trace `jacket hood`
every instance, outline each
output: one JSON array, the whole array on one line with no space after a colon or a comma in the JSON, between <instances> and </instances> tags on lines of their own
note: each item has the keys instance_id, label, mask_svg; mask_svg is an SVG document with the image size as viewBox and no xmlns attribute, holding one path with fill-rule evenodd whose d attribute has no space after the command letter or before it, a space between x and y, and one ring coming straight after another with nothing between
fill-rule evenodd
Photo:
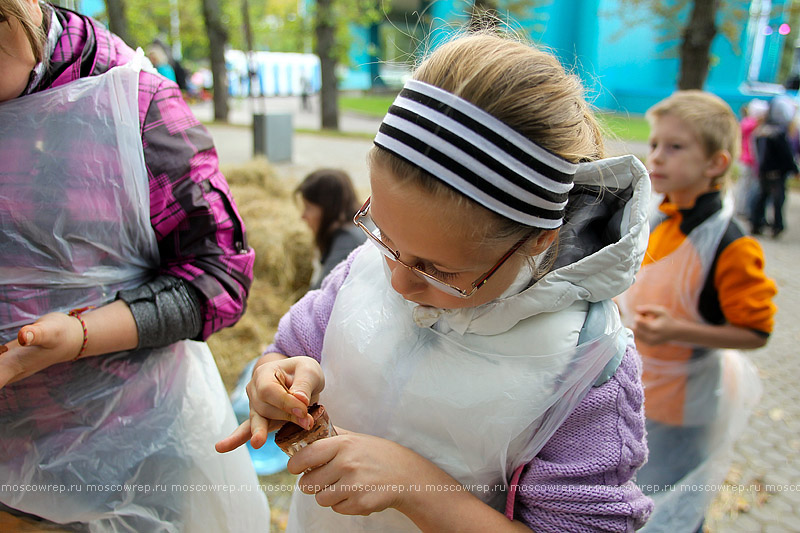
<instances>
[{"instance_id":1,"label":"jacket hood","mask_svg":"<svg viewBox=\"0 0 800 533\"><path fill-rule=\"evenodd\" d=\"M615 297L630 287L642 262L649 238L650 179L644 165L634 156L627 155L580 164L574 179L575 185L570 193L565 223L559 234L557 259L552 269L534 284L518 292L469 310L436 310L418 306L413 313L419 325L429 325L440 318L447 320L457 331L486 335L498 334L509 330L522 320L541 313L561 311L577 301L597 302Z\"/></svg>"},{"instance_id":2,"label":"jacket hood","mask_svg":"<svg viewBox=\"0 0 800 533\"><path fill-rule=\"evenodd\" d=\"M135 52L118 37L111 33L96 20L64 8L47 5L45 15L52 18L49 27L48 42L53 39L53 45L48 47L49 56L45 64L46 68L36 80L35 84L29 88L29 92L37 92L66 84L89 75L99 75L118 65L125 64L133 58ZM47 11L52 9L52 15Z\"/></svg>"}]
</instances>

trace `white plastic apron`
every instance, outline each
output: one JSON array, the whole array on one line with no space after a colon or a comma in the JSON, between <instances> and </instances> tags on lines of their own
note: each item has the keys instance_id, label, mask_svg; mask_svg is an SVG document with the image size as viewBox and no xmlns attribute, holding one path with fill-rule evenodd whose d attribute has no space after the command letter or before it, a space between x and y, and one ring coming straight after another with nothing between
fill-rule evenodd
<instances>
[{"instance_id":1,"label":"white plastic apron","mask_svg":"<svg viewBox=\"0 0 800 533\"><path fill-rule=\"evenodd\" d=\"M417 327L412 318L412 305L393 290L383 270L383 255L368 246L354 260L349 275L338 294L325 336L321 362L327 383L319 401L325 405L334 424L348 430L379 436L397 442L428 458L469 489L476 496L502 513L505 505L507 480L517 466L530 462L582 398L617 350L622 329L614 304L607 305L605 333L588 344L558 354L535 354L536 337L547 333L536 328L536 316L523 320L508 332L496 335L496 353L482 353L474 348L480 339L475 334L443 335L433 329ZM314 497L294 491L287 532L415 531L415 525L401 513L391 509L365 517L344 516L317 505ZM530 331L529 335L519 335L519 328Z\"/></svg>"},{"instance_id":2,"label":"white plastic apron","mask_svg":"<svg viewBox=\"0 0 800 533\"><path fill-rule=\"evenodd\" d=\"M123 531L268 531L269 510L244 447L226 456L215 453L214 443L237 425L210 351L205 343L182 341L162 349L125 352L56 365L0 390L0 503L59 523L82 522L92 531L112 532ZM139 286L158 271L157 243L149 219L149 194L138 115L138 80L142 51L131 64L105 73L0 105L0 342L15 338L18 328L46 313L86 305L100 306L113 300L119 290Z\"/></svg>"},{"instance_id":3,"label":"white plastic apron","mask_svg":"<svg viewBox=\"0 0 800 533\"><path fill-rule=\"evenodd\" d=\"M638 343L637 347L642 357L646 416L648 420L648 441L651 449L648 461L639 472L638 479L646 493L658 486L654 495L655 511L642 531L655 532L695 531L701 522L706 508L715 494L709 487L724 481L729 461L727 455L760 396L761 388L757 372L750 362L738 350L716 350L680 343L667 343L655 346ZM705 322L698 312L699 299L719 244L731 219L731 202L726 202L723 208L692 231L673 253L640 269L633 286L618 298L625 325L632 325L636 306L647 303L665 306L673 317L699 323ZM684 474L674 458L667 457L670 449L699 455L696 466ZM662 490L672 484L676 490ZM665 455L653 451L663 449Z\"/></svg>"}]
</instances>

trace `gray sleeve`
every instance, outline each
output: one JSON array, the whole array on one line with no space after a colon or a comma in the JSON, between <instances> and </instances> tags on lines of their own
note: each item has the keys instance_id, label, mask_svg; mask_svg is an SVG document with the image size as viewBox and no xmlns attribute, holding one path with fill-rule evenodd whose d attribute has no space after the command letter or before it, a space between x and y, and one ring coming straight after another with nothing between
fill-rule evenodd
<instances>
[{"instance_id":1,"label":"gray sleeve","mask_svg":"<svg viewBox=\"0 0 800 533\"><path fill-rule=\"evenodd\" d=\"M338 232L333 240L329 251L322 263L322 272L316 287L311 288L319 288L323 279L342 261L347 258L352 251L363 243L366 238L362 231L357 228L349 229Z\"/></svg>"},{"instance_id":2,"label":"gray sleeve","mask_svg":"<svg viewBox=\"0 0 800 533\"><path fill-rule=\"evenodd\" d=\"M153 348L166 346L179 340L199 338L202 327L200 298L196 291L183 280L169 275L163 275L135 289L120 291L117 298L127 303L130 308L136 323L139 337L139 348Z\"/></svg>"}]
</instances>

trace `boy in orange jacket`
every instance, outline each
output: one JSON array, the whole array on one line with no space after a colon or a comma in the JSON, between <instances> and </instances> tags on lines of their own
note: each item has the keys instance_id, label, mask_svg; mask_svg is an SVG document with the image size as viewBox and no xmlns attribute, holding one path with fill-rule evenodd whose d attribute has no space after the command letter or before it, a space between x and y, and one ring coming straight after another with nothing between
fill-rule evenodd
<instances>
[{"instance_id":1,"label":"boy in orange jacket","mask_svg":"<svg viewBox=\"0 0 800 533\"><path fill-rule=\"evenodd\" d=\"M721 99L704 91L680 91L653 106L646 114L651 126L650 151L646 160L654 191L666 196L652 222L648 250L634 285L618 301L643 359L643 376L650 457L636 478L645 493L653 493L657 508L644 530L654 527L660 530L693 531L702 526L704 511L713 494L708 490L693 491L686 487L722 482L727 466L720 456L729 447L748 413L746 402L756 398L761 388L756 373L738 351L725 349L754 349L765 345L773 327L775 284L764 272L764 255L758 242L745 233L733 217L733 203L724 201L720 190L739 149L739 127L732 109Z\"/></svg>"}]
</instances>

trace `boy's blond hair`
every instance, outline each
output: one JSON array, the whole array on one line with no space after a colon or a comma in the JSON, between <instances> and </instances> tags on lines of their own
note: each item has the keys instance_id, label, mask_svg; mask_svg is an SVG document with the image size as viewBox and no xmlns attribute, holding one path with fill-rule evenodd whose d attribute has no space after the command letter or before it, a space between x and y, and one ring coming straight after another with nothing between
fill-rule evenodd
<instances>
[{"instance_id":1,"label":"boy's blond hair","mask_svg":"<svg viewBox=\"0 0 800 533\"><path fill-rule=\"evenodd\" d=\"M738 158L740 147L740 129L737 118L730 106L719 97L709 92L698 90L685 90L677 92L654 105L646 113L646 117L651 126L657 119L667 115L677 118L686 124L694 133L701 145L706 155L710 157L722 150L728 151L731 162L722 174L712 179L712 185L721 185L730 172L734 162Z\"/></svg>"}]
</instances>

